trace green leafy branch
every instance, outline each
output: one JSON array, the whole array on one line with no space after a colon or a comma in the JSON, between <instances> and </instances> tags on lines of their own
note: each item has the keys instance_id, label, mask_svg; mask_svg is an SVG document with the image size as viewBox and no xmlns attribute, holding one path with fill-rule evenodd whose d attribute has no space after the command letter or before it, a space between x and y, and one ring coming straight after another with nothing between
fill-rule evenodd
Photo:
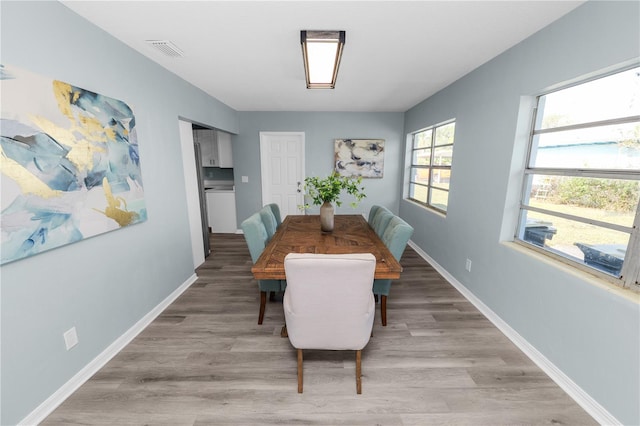
<instances>
[{"instance_id":1,"label":"green leafy branch","mask_svg":"<svg viewBox=\"0 0 640 426\"><path fill-rule=\"evenodd\" d=\"M363 185L361 187L362 177L349 177L340 175L335 171L325 178L311 177L305 178L305 183L304 187L306 191L306 195L311 199L314 205L320 205L327 201L335 204L339 207L342 203L339 198L342 191L355 197L356 201L350 203L351 207L355 208L362 199L366 197ZM306 202L303 207L306 209L311 206Z\"/></svg>"}]
</instances>

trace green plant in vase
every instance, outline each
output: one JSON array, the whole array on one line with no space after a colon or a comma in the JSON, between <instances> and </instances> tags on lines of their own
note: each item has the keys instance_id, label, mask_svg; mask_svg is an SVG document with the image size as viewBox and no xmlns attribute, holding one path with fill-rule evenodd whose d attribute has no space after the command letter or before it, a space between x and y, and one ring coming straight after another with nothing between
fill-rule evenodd
<instances>
[{"instance_id":1,"label":"green plant in vase","mask_svg":"<svg viewBox=\"0 0 640 426\"><path fill-rule=\"evenodd\" d=\"M349 204L355 208L362 199L366 197L363 185L361 187L362 177L352 177L342 176L334 171L328 176L323 178L315 177L309 177L305 178L305 183L306 197L315 205L320 205L320 212L321 228L323 232L330 232L333 230L334 218L334 208L332 203L339 207L343 204L339 197L343 191L355 198L355 200ZM305 203L303 207L306 209L310 207L310 203Z\"/></svg>"}]
</instances>

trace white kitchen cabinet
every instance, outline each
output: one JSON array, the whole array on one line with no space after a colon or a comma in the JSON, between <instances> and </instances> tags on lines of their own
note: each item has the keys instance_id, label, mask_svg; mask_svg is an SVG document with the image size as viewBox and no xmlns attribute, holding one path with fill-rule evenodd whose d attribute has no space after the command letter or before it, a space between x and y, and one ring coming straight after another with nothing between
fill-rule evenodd
<instances>
[{"instance_id":1,"label":"white kitchen cabinet","mask_svg":"<svg viewBox=\"0 0 640 426\"><path fill-rule=\"evenodd\" d=\"M207 209L209 226L213 233L234 233L237 231L235 191L206 191L206 197Z\"/></svg>"},{"instance_id":2,"label":"white kitchen cabinet","mask_svg":"<svg viewBox=\"0 0 640 426\"><path fill-rule=\"evenodd\" d=\"M216 131L208 129L198 129L194 131L194 140L200 145L201 153L201 161L203 167L218 167L219 162L218 157L218 153L216 141Z\"/></svg>"},{"instance_id":3,"label":"white kitchen cabinet","mask_svg":"<svg viewBox=\"0 0 640 426\"><path fill-rule=\"evenodd\" d=\"M219 165L218 167L225 168L232 168L233 166L232 148L231 139L231 134L219 131L217 131L217 146Z\"/></svg>"},{"instance_id":4,"label":"white kitchen cabinet","mask_svg":"<svg viewBox=\"0 0 640 426\"><path fill-rule=\"evenodd\" d=\"M194 140L200 144L201 149L202 167L209 167L232 168L233 164L231 142L231 134L209 129L198 129L194 131Z\"/></svg>"}]
</instances>

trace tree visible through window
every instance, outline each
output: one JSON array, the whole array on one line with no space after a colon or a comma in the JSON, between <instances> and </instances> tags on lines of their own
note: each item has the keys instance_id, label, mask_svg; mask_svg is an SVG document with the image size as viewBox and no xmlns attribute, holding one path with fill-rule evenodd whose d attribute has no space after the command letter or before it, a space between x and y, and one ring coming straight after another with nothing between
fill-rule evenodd
<instances>
[{"instance_id":1,"label":"tree visible through window","mask_svg":"<svg viewBox=\"0 0 640 426\"><path fill-rule=\"evenodd\" d=\"M638 233L640 222L640 68L635 68L538 97L522 196L520 219L516 235L517 239L536 246L560 258L618 279L623 286L638 288L638 278L640 267L640 237Z\"/></svg>"},{"instance_id":2,"label":"tree visible through window","mask_svg":"<svg viewBox=\"0 0 640 426\"><path fill-rule=\"evenodd\" d=\"M448 122L443 124L431 127L413 134L412 138L410 176L408 198L412 200L426 205L446 214L448 204L449 186L451 174L452 158L455 127L455 122Z\"/></svg>"}]
</instances>

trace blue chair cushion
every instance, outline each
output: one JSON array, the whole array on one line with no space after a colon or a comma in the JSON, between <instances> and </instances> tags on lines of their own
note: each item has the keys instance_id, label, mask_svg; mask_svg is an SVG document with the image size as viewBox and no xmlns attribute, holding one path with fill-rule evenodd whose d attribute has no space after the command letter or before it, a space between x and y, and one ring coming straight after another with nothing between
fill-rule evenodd
<instances>
[{"instance_id":1,"label":"blue chair cushion","mask_svg":"<svg viewBox=\"0 0 640 426\"><path fill-rule=\"evenodd\" d=\"M259 290L267 292L280 292L285 290L286 286L286 281L282 280L259 280Z\"/></svg>"},{"instance_id":2,"label":"blue chair cushion","mask_svg":"<svg viewBox=\"0 0 640 426\"><path fill-rule=\"evenodd\" d=\"M372 227L378 236L382 238L382 237L388 226L391 220L395 216L389 210L381 206L376 214L373 219Z\"/></svg>"},{"instance_id":3,"label":"blue chair cushion","mask_svg":"<svg viewBox=\"0 0 640 426\"><path fill-rule=\"evenodd\" d=\"M267 231L262 220L260 212L254 214L241 223L241 228L243 231L245 239L247 243L253 263L257 261L266 246L268 239ZM286 281L282 280L259 280L259 287L260 291L273 291L278 292L283 291L286 287Z\"/></svg>"},{"instance_id":4,"label":"blue chair cushion","mask_svg":"<svg viewBox=\"0 0 640 426\"><path fill-rule=\"evenodd\" d=\"M265 228L267 235L267 242L271 239L275 233L277 228L277 222L272 210L269 206L264 206L259 212L260 216Z\"/></svg>"},{"instance_id":5,"label":"blue chair cushion","mask_svg":"<svg viewBox=\"0 0 640 426\"><path fill-rule=\"evenodd\" d=\"M378 205L373 205L370 210L368 217L368 221L369 225L372 225L373 221L373 219L380 208L380 206Z\"/></svg>"},{"instance_id":6,"label":"blue chair cushion","mask_svg":"<svg viewBox=\"0 0 640 426\"><path fill-rule=\"evenodd\" d=\"M394 216L390 221L387 227L381 238L383 242L396 259L399 261L406 246L412 234L414 229L402 219L396 216Z\"/></svg>"},{"instance_id":7,"label":"blue chair cushion","mask_svg":"<svg viewBox=\"0 0 640 426\"><path fill-rule=\"evenodd\" d=\"M391 286L392 280L388 279L375 279L373 285L373 293L377 295L382 295L387 296L389 295Z\"/></svg>"},{"instance_id":8,"label":"blue chair cushion","mask_svg":"<svg viewBox=\"0 0 640 426\"><path fill-rule=\"evenodd\" d=\"M381 238L394 257L399 261L413 232L413 228L403 220L397 216L393 216L389 222L384 233ZM390 291L392 280L388 279L375 279L373 285L373 294L382 295L388 296Z\"/></svg>"},{"instance_id":9,"label":"blue chair cushion","mask_svg":"<svg viewBox=\"0 0 640 426\"><path fill-rule=\"evenodd\" d=\"M265 247L268 239L268 235L260 214L261 213L255 213L240 224L243 231L244 237L248 246L253 264L257 261Z\"/></svg>"},{"instance_id":10,"label":"blue chair cushion","mask_svg":"<svg viewBox=\"0 0 640 426\"><path fill-rule=\"evenodd\" d=\"M282 222L281 217L281 215L279 207L277 203L271 203L266 206L270 207L276 220L276 228L280 226Z\"/></svg>"}]
</instances>

